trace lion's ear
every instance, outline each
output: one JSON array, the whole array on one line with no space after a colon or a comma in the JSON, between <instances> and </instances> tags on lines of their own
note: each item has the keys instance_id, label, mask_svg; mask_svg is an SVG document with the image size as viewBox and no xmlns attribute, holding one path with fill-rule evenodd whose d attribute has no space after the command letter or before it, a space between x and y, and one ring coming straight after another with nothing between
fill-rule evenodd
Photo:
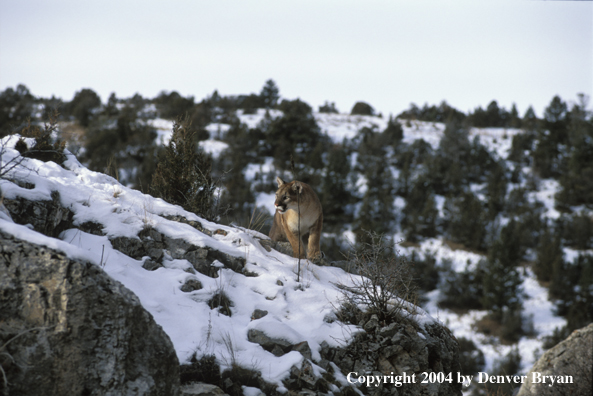
<instances>
[{"instance_id":1,"label":"lion's ear","mask_svg":"<svg viewBox=\"0 0 593 396\"><path fill-rule=\"evenodd\" d=\"M277 177L276 180L278 184L278 187L280 187L286 183L279 177Z\"/></svg>"},{"instance_id":2,"label":"lion's ear","mask_svg":"<svg viewBox=\"0 0 593 396\"><path fill-rule=\"evenodd\" d=\"M293 191L296 193L302 193L303 187L301 183L299 182L295 182L292 187Z\"/></svg>"}]
</instances>

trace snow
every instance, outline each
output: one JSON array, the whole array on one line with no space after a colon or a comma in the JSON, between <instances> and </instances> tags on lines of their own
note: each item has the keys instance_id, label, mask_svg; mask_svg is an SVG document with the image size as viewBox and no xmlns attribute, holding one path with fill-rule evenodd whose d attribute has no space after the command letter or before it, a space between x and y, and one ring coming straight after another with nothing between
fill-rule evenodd
<instances>
[{"instance_id":1,"label":"snow","mask_svg":"<svg viewBox=\"0 0 593 396\"><path fill-rule=\"evenodd\" d=\"M0 188L5 198L23 197L29 200L51 200L52 191L59 192L62 206L73 210L75 225L91 221L102 224L105 236L96 236L74 229L64 231L58 239L45 237L27 227L13 223L8 214L0 209L0 229L18 238L61 251L70 257L88 261L103 268L110 276L132 290L172 340L180 361L185 362L194 354L215 354L225 368L233 363L260 370L265 380L280 385L292 366L302 361L302 356L296 351L277 357L247 339L248 329L259 329L272 336L293 342L308 341L314 358L318 360L320 344L324 341L333 346L347 342L358 329L329 320L341 295L334 285L352 282L352 276L335 267L318 267L304 260L300 282L296 281L297 261L276 251L266 252L256 238L267 238L254 231L211 223L164 201L125 187L109 176L89 171L70 154L65 169L55 164L29 159L10 173L12 178L34 184L34 188L26 189L6 180L0 180ZM166 255L163 268L148 272L142 268L142 261L132 259L113 249L109 239L118 236L133 238L146 226L172 238L179 238L198 246L207 246L246 260L246 269L258 277L247 277L224 268L219 269L219 278L185 272L192 265L185 260L176 260ZM535 335L521 338L517 345L521 358L522 373L526 372L541 352L544 338L567 322L554 314L554 305L549 301L547 289L539 285L530 269L526 269L522 279L524 317L532 318ZM513 346L499 344L498 340L475 331L474 325L488 313L474 310L461 314L438 308L440 290L427 293L428 303L415 315L420 324L440 320L457 336L472 339L486 356L486 372L492 369L495 362L510 352ZM322 131L335 143L354 138L362 126L384 131L388 120L373 116L353 116L342 114L313 113ZM453 250L440 238L428 238L417 246L399 247L400 253L407 256L415 251L421 259L432 255L438 264L448 259L455 271L471 270L485 256L463 250ZM521 130L497 128L470 128L470 140L475 137L499 158L507 158L513 138ZM404 142L410 144L421 138L436 150L445 130L445 124L417 121L400 121L404 132ZM530 202L542 202L546 218L559 219L560 213L554 208L554 196L561 188L556 180L541 180L538 190L527 193ZM216 157L229 146L220 140L231 126L215 122L208 126L211 138L199 143L204 150ZM263 175L274 171L273 158L265 158L263 164L249 164L243 172L247 181L256 181ZM230 318L207 306L211 297L222 290L233 303ZM164 216L176 215L199 221L209 230L223 229L227 234L211 237L188 225L168 220ZM174 122L162 119L148 120L158 134L158 141L167 144ZM266 110L260 109L254 114L237 113L240 120L250 128L256 128L266 117ZM272 211L275 193L258 192L255 197L257 206ZM180 287L189 279L199 280L204 288L188 293L181 292ZM581 252L565 247L565 260L572 262ZM483 184L469 186L480 199L485 199ZM256 309L269 311L266 317L252 321L251 314ZM394 197L395 210L400 213L407 203L400 197ZM366 190L366 180L362 176L355 182L360 195ZM16 151L6 148L2 158L5 163L17 155ZM436 195L437 208L442 215L445 198ZM261 394L260 389L244 387L244 395ZM349 228L342 234L352 243L355 239L353 232ZM269 110L270 119L283 116L279 110ZM2 140L8 146L14 145L15 137ZM395 242L404 238L400 232L393 235ZM356 163L356 153L350 159Z\"/></svg>"},{"instance_id":2,"label":"snow","mask_svg":"<svg viewBox=\"0 0 593 396\"><path fill-rule=\"evenodd\" d=\"M332 316L341 294L334 284L351 284L351 276L340 269L332 267L319 267L303 259L301 281L297 282L297 260L275 251L267 252L253 236L261 234L239 228L222 226L208 222L180 208L123 186L111 177L87 169L70 155L65 169L55 164L28 159L9 175L14 179L34 184L32 189L23 188L7 180L0 181L0 187L6 199L21 197L31 200L51 200L52 192L57 190L62 205L73 210L75 225L90 221L101 224L106 235L99 236L72 229L63 232L59 239L47 237L25 226L16 224L3 212L0 218L0 230L21 239L57 250L75 259L85 260L103 268L108 275L123 284L138 296L142 304L170 337L181 362L185 362L194 354L216 354L224 369L233 363L261 370L264 380L280 385L293 365L299 365L303 358L301 354L294 351L278 357L246 339L249 328L261 329L271 336L284 338L294 342L307 340L314 358L319 359L320 344L324 341L335 346L348 341L357 328L325 319ZM142 260L135 260L113 249L109 238L120 236L135 238L139 231L148 226L171 238L179 238L197 246L210 247L231 255L246 258L246 269L258 277L248 277L225 268L220 269L218 278L211 278L200 273L191 274L184 270L192 266L185 260L174 260L166 254L163 267L151 272L142 268ZM222 229L228 234L211 237L188 225L168 220L164 215L178 215L201 222L206 229ZM232 316L226 316L208 306L208 301L218 292L224 292L232 302ZM198 279L204 288L188 293L181 292L180 287L189 279ZM263 318L252 322L251 315L256 308L270 312ZM16 151L7 148L3 157L4 162L17 155Z\"/></svg>"}]
</instances>

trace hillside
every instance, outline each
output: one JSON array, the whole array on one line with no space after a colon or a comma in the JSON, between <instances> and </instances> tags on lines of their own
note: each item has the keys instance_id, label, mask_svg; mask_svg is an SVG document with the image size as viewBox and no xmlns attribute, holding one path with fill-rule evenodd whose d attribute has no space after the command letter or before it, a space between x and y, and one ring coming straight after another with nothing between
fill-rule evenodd
<instances>
[{"instance_id":1,"label":"hillside","mask_svg":"<svg viewBox=\"0 0 593 396\"><path fill-rule=\"evenodd\" d=\"M510 112L492 102L487 109L477 108L467 115L447 105L418 107L414 105L396 117L377 114L364 102L361 113L340 113L329 103L315 111L303 101L255 94L223 97L216 92L199 102L165 91L155 99L110 97L105 105L92 90L81 90L71 102L61 104L64 111L50 127L53 142L62 140L70 152L63 167L30 159L32 165L4 174L1 186L5 199L52 200L56 190L64 207L72 207L75 226L59 232L61 242L30 236L24 228L3 223L7 230L52 244L103 266L108 274L134 291L172 339L181 362L193 355L214 353L225 365L229 363L228 340L237 345L242 365L266 360L244 336L254 310L268 310L267 323L297 340L307 340L314 355L324 343L335 346L345 327L328 319L340 294L333 285L353 280L338 268L308 265L302 273L306 294L297 288L295 260L260 245L270 227L276 176L305 181L317 191L325 210L322 246L328 263L339 260L353 248L366 244L366 231L374 231L397 243L398 253L410 263L417 286L417 300L427 314L448 326L460 341L462 368L466 374L479 372L525 374L544 351L593 319L593 121L585 96L568 103L555 96L540 119L530 107L521 118L514 105ZM175 128L195 129L196 143L208 157L214 210L197 214L154 197L154 175L174 137ZM13 122L13 131L29 137L54 101L30 96L0 106ZM178 248L191 255L203 272L188 274L189 264L178 256L150 252L154 244L171 252ZM260 367L265 380L277 384L291 361ZM233 303L231 318L221 313L211 298L223 290ZM186 243L222 253L205 264L196 260L208 252L184 248ZM15 137L5 137L5 156L15 156ZM188 299L200 305L198 319L189 314ZM136 252L129 240L139 235L143 245ZM238 262L257 278L237 274ZM349 337L361 328L345 326ZM192 283L201 289L180 293L178 288L192 289ZM33 115L34 125L25 123L26 115ZM469 391L484 395L484 388Z\"/></svg>"},{"instance_id":2,"label":"hillside","mask_svg":"<svg viewBox=\"0 0 593 396\"><path fill-rule=\"evenodd\" d=\"M301 273L297 279L298 260L273 250L268 251L260 241L270 239L256 231L213 223L175 206L124 186L109 176L88 170L70 153L62 165L23 158L13 148L18 136L13 136L2 141L2 164L16 164L0 183L4 201L0 215L0 232L21 240L61 252L71 259L93 263L133 292L171 339L180 362L186 364L192 359L214 356L222 371L240 367L258 372L266 383L279 387L281 392L294 369L304 364L304 355L316 362L323 362L320 351L347 346L362 328L337 321L336 314L344 297L340 287L355 287L358 277L334 267L319 267L303 259ZM409 305L407 317L422 328L439 324L420 308ZM269 351L266 342L286 342L300 347L288 352ZM336 365L335 381L348 385ZM314 379L327 371L314 364ZM248 387L242 390L248 394L258 391Z\"/></svg>"}]
</instances>

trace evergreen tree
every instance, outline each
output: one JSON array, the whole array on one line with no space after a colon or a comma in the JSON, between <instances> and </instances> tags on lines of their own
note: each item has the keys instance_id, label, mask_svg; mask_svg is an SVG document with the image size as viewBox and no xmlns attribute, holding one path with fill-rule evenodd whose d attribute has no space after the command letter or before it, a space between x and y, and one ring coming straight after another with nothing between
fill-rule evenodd
<instances>
[{"instance_id":1,"label":"evergreen tree","mask_svg":"<svg viewBox=\"0 0 593 396\"><path fill-rule=\"evenodd\" d=\"M385 140L388 144L394 148L398 146L403 139L403 130L399 122L391 116L390 117L386 128L383 132L384 137L385 135Z\"/></svg>"},{"instance_id":2,"label":"evergreen tree","mask_svg":"<svg viewBox=\"0 0 593 396\"><path fill-rule=\"evenodd\" d=\"M487 191L488 199L487 197L488 215L491 220L495 218L504 208L508 181L505 174L504 165L500 164L493 169L488 178Z\"/></svg>"},{"instance_id":3,"label":"evergreen tree","mask_svg":"<svg viewBox=\"0 0 593 396\"><path fill-rule=\"evenodd\" d=\"M509 114L509 119L508 126L512 128L521 128L521 119L519 116L519 114L515 103L512 104L511 110Z\"/></svg>"},{"instance_id":4,"label":"evergreen tree","mask_svg":"<svg viewBox=\"0 0 593 396\"><path fill-rule=\"evenodd\" d=\"M174 91L167 93L163 91L159 95L154 101L155 101L160 117L168 119L177 119L186 115L191 110L194 105L194 98L191 96L187 98L181 96L178 92Z\"/></svg>"},{"instance_id":5,"label":"evergreen tree","mask_svg":"<svg viewBox=\"0 0 593 396\"><path fill-rule=\"evenodd\" d=\"M163 153L159 159L152 183L152 190L155 197L161 198L170 203L182 206L186 210L193 212L208 219L213 219L217 216L214 199L214 191L216 186L211 174L212 164L212 158L200 149L195 138L196 132L187 118L180 119L175 122L171 138Z\"/></svg>"},{"instance_id":6,"label":"evergreen tree","mask_svg":"<svg viewBox=\"0 0 593 396\"><path fill-rule=\"evenodd\" d=\"M357 243L370 243L370 232L382 235L390 232L394 218L393 213L393 178L389 167L383 166L376 162L368 167L366 172L367 180L367 189L362 199L362 204L357 217L353 225L353 230L356 235L356 239Z\"/></svg>"},{"instance_id":7,"label":"evergreen tree","mask_svg":"<svg viewBox=\"0 0 593 396\"><path fill-rule=\"evenodd\" d=\"M221 197L222 206L230 209L229 217L234 220L235 223L247 226L246 221L250 216L253 213L255 198L251 190L251 184L245 180L244 173L245 167L250 163L254 164L260 162L257 153L257 143L253 141L253 136L247 128L246 125L236 121L227 132L224 140L229 144L229 148L222 153L219 158L219 167L225 170L224 185L225 189Z\"/></svg>"},{"instance_id":8,"label":"evergreen tree","mask_svg":"<svg viewBox=\"0 0 593 396\"><path fill-rule=\"evenodd\" d=\"M262 89L259 95L263 103L264 107L268 109L276 107L277 104L280 98L279 89L275 82L271 79L268 79Z\"/></svg>"},{"instance_id":9,"label":"evergreen tree","mask_svg":"<svg viewBox=\"0 0 593 396\"><path fill-rule=\"evenodd\" d=\"M439 289L443 298L439 302L439 307L453 309L459 309L463 310L472 309L482 309L483 290L482 286L486 268L486 263L482 260L477 264L475 268L469 269L467 268L460 272L453 270L450 260L443 260L441 264L441 276L439 284Z\"/></svg>"},{"instance_id":10,"label":"evergreen tree","mask_svg":"<svg viewBox=\"0 0 593 396\"><path fill-rule=\"evenodd\" d=\"M309 154L313 151L322 137L319 126L318 126L312 113L312 109L308 104L297 99L293 101L283 100L279 107L284 113L282 117L272 120L267 131L266 140L270 147L273 153L275 167L282 171L286 171L291 170L291 164L290 159L293 158L299 174L304 174L303 170Z\"/></svg>"},{"instance_id":11,"label":"evergreen tree","mask_svg":"<svg viewBox=\"0 0 593 396\"><path fill-rule=\"evenodd\" d=\"M375 112L372 106L365 102L356 102L351 111L351 115L365 115L372 116L376 113Z\"/></svg>"},{"instance_id":12,"label":"evergreen tree","mask_svg":"<svg viewBox=\"0 0 593 396\"><path fill-rule=\"evenodd\" d=\"M567 152L563 159L563 164L561 167L564 171L560 177L560 183L562 187L562 191L558 194L557 199L560 205L566 206L589 205L593 204L593 161L590 160L593 158L593 118L590 112L586 111L587 99L582 94L579 104L575 105L569 114L569 121L567 130L568 138L568 143Z\"/></svg>"},{"instance_id":13,"label":"evergreen tree","mask_svg":"<svg viewBox=\"0 0 593 396\"><path fill-rule=\"evenodd\" d=\"M485 308L491 311L492 317L499 322L502 321L504 310L516 311L521 309L521 279L517 267L522 256L521 248L516 233L516 222L512 219L502 230L499 237L490 248L485 272L483 280L483 292L482 303Z\"/></svg>"},{"instance_id":14,"label":"evergreen tree","mask_svg":"<svg viewBox=\"0 0 593 396\"><path fill-rule=\"evenodd\" d=\"M534 168L543 178L556 177L563 172L562 166L562 158L560 158L561 151L559 146L568 143L567 118L567 105L556 95L544 112L543 130L539 131L539 141L533 155L534 159Z\"/></svg>"},{"instance_id":15,"label":"evergreen tree","mask_svg":"<svg viewBox=\"0 0 593 396\"><path fill-rule=\"evenodd\" d=\"M443 137L440 142L437 150L427 163L427 174L429 178L431 186L435 193L442 195L457 194L461 191L463 184L465 183L471 161L471 145L468 138L468 131L457 124L447 124Z\"/></svg>"},{"instance_id":16,"label":"evergreen tree","mask_svg":"<svg viewBox=\"0 0 593 396\"><path fill-rule=\"evenodd\" d=\"M539 121L532 106L529 106L524 115L521 123L521 127L526 130L531 131L535 130Z\"/></svg>"},{"instance_id":17,"label":"evergreen tree","mask_svg":"<svg viewBox=\"0 0 593 396\"><path fill-rule=\"evenodd\" d=\"M29 90L25 85L20 84L14 89L9 87L0 94L0 137L1 137L16 130L16 132L26 124L28 118L30 118L33 114L33 107L35 103L35 97L31 94Z\"/></svg>"},{"instance_id":18,"label":"evergreen tree","mask_svg":"<svg viewBox=\"0 0 593 396\"><path fill-rule=\"evenodd\" d=\"M566 131L567 123L567 105L559 96L555 96L547 107L544 112L544 128L548 130L553 141L556 144L564 143L567 137Z\"/></svg>"},{"instance_id":19,"label":"evergreen tree","mask_svg":"<svg viewBox=\"0 0 593 396\"><path fill-rule=\"evenodd\" d=\"M544 282L548 282L561 275L555 271L557 271L562 268L563 252L561 244L561 238L553 233L545 223L544 229L541 235L539 244L537 250L537 257L533 267L534 272L538 280Z\"/></svg>"},{"instance_id":20,"label":"evergreen tree","mask_svg":"<svg viewBox=\"0 0 593 396\"><path fill-rule=\"evenodd\" d=\"M329 103L327 100L322 106L319 106L319 113L328 113L339 114L339 112L336 107L334 102Z\"/></svg>"},{"instance_id":21,"label":"evergreen tree","mask_svg":"<svg viewBox=\"0 0 593 396\"><path fill-rule=\"evenodd\" d=\"M428 180L423 174L414 183L406 200L406 205L402 211L404 216L402 223L402 227L405 231L407 241L415 242L422 237L434 237L436 234L436 224L438 217L438 211L436 207L436 202Z\"/></svg>"},{"instance_id":22,"label":"evergreen tree","mask_svg":"<svg viewBox=\"0 0 593 396\"><path fill-rule=\"evenodd\" d=\"M65 113L70 114L78 120L81 126L85 127L89 126L95 110L101 107L101 99L92 89L83 89L76 93L72 101L65 105Z\"/></svg>"},{"instance_id":23,"label":"evergreen tree","mask_svg":"<svg viewBox=\"0 0 593 396\"><path fill-rule=\"evenodd\" d=\"M459 197L449 198L445 203L446 222L448 222L447 231L447 236L454 242L462 244L468 248L474 250L485 250L485 245L486 229L488 224L487 217L481 201L471 192L462 192Z\"/></svg>"},{"instance_id":24,"label":"evergreen tree","mask_svg":"<svg viewBox=\"0 0 593 396\"><path fill-rule=\"evenodd\" d=\"M328 163L323 180L320 198L323 209L324 223L324 229L327 225L331 230L331 227L347 223L351 221L351 213L348 212L347 207L352 202L352 197L347 185L348 177L351 169L348 154L342 145L334 145L328 154Z\"/></svg>"}]
</instances>

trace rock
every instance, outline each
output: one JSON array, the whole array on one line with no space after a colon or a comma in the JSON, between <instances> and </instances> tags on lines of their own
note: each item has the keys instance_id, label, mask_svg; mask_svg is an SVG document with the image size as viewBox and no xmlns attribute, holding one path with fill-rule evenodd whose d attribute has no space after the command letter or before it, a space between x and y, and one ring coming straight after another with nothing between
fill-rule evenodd
<instances>
[{"instance_id":1,"label":"rock","mask_svg":"<svg viewBox=\"0 0 593 396\"><path fill-rule=\"evenodd\" d=\"M377 327L378 329L379 324L379 320L377 316L378 315L372 315L369 321L364 324L363 328L367 333L370 332L374 332Z\"/></svg>"},{"instance_id":2,"label":"rock","mask_svg":"<svg viewBox=\"0 0 593 396\"><path fill-rule=\"evenodd\" d=\"M288 341L284 339L278 338L278 339L270 337L262 331L257 329L250 329L248 332L248 341L259 344L266 350L271 352L274 348L276 346L286 353L291 350L293 345Z\"/></svg>"},{"instance_id":3,"label":"rock","mask_svg":"<svg viewBox=\"0 0 593 396\"><path fill-rule=\"evenodd\" d=\"M157 262L156 262L149 259L147 260L145 260L142 266L145 269L149 271L153 271L159 268L164 267L162 265Z\"/></svg>"},{"instance_id":4,"label":"rock","mask_svg":"<svg viewBox=\"0 0 593 396\"><path fill-rule=\"evenodd\" d=\"M60 252L26 242L0 232L0 345L4 345L2 355L11 357L2 361L9 384L8 393L12 395L38 395L41 388L46 395L78 394L83 395L175 395L179 387L179 363L170 339L142 306L136 296L122 285L109 277L96 265L71 259Z\"/></svg>"},{"instance_id":5,"label":"rock","mask_svg":"<svg viewBox=\"0 0 593 396\"><path fill-rule=\"evenodd\" d=\"M148 255L143 243L139 238L117 237L110 239L113 248L128 256L137 260L139 260Z\"/></svg>"},{"instance_id":6,"label":"rock","mask_svg":"<svg viewBox=\"0 0 593 396\"><path fill-rule=\"evenodd\" d=\"M450 331L437 322L426 323L422 326L415 324L409 320L399 320L380 328L376 315L368 316L363 322L365 331L357 334L352 342L344 348L330 347L327 343L321 345L320 352L321 358L333 363L346 375L350 372L357 372L361 374L386 375L400 375L404 372L411 375L415 373L417 378L421 378L420 373L432 371L436 372L453 373L454 378L461 369L459 361L459 354L457 341ZM412 395L461 395L461 384L447 382L431 384L423 384L419 382L397 389L397 394ZM377 389L378 394L390 394L394 388L385 387ZM344 394L350 394L354 390L349 390L334 381Z\"/></svg>"},{"instance_id":7,"label":"rock","mask_svg":"<svg viewBox=\"0 0 593 396\"><path fill-rule=\"evenodd\" d=\"M195 382L180 386L180 392L179 396L229 396L222 389L217 386L209 384L204 383L200 383Z\"/></svg>"},{"instance_id":8,"label":"rock","mask_svg":"<svg viewBox=\"0 0 593 396\"><path fill-rule=\"evenodd\" d=\"M180 289L184 292L191 292L193 291L202 289L202 285L200 281L196 279L191 278L186 281Z\"/></svg>"},{"instance_id":9,"label":"rock","mask_svg":"<svg viewBox=\"0 0 593 396\"><path fill-rule=\"evenodd\" d=\"M267 315L268 313L269 312L265 310L255 309L253 313L252 312L251 320L256 320L261 318Z\"/></svg>"},{"instance_id":10,"label":"rock","mask_svg":"<svg viewBox=\"0 0 593 396\"><path fill-rule=\"evenodd\" d=\"M307 341L304 341L292 346L291 350L296 351L300 353L307 359L311 360L312 358L312 353L309 345Z\"/></svg>"},{"instance_id":11,"label":"rock","mask_svg":"<svg viewBox=\"0 0 593 396\"><path fill-rule=\"evenodd\" d=\"M586 327L575 331L566 339L544 353L529 372L525 381L520 388L517 396L573 394L578 395L590 395L593 388L593 323ZM557 382L550 386L551 381L548 377L546 383L539 382L543 376L555 376ZM568 382L568 375L572 377L573 383L560 383L560 378L564 382Z\"/></svg>"},{"instance_id":12,"label":"rock","mask_svg":"<svg viewBox=\"0 0 593 396\"><path fill-rule=\"evenodd\" d=\"M304 341L294 344L282 338L273 338L269 336L262 331L257 329L250 329L248 332L248 340L261 345L266 350L272 353L276 356L281 356L291 351L296 351L302 354L306 359L311 359L311 350L308 342Z\"/></svg>"},{"instance_id":13,"label":"rock","mask_svg":"<svg viewBox=\"0 0 593 396\"><path fill-rule=\"evenodd\" d=\"M196 250L197 248L196 246L192 245L184 240L180 239L171 238L164 236L164 242L170 254L173 259L184 259L187 253L192 250Z\"/></svg>"},{"instance_id":14,"label":"rock","mask_svg":"<svg viewBox=\"0 0 593 396\"><path fill-rule=\"evenodd\" d=\"M3 202L15 223L23 225L31 224L35 230L47 236L54 237L58 237L61 232L73 227L73 212L69 209L62 207L59 194L57 191L51 193L52 200L40 201L30 201L23 198L11 199L4 199Z\"/></svg>"}]
</instances>

